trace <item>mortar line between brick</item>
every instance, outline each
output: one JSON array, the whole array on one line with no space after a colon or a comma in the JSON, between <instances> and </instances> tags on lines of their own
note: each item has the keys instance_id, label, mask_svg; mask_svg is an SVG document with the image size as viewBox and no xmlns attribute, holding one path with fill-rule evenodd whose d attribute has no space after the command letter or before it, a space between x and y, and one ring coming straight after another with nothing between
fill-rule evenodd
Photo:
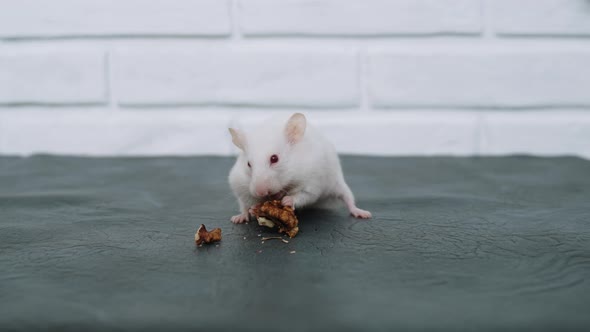
<instances>
[{"instance_id":1,"label":"mortar line between brick","mask_svg":"<svg viewBox=\"0 0 590 332\"><path fill-rule=\"evenodd\" d=\"M493 30L492 25L493 19L491 9L491 4L490 0L481 0L481 7L482 27L483 31L482 32L482 39L495 39L496 37Z\"/></svg>"},{"instance_id":2,"label":"mortar line between brick","mask_svg":"<svg viewBox=\"0 0 590 332\"><path fill-rule=\"evenodd\" d=\"M240 30L239 11L239 0L231 0L230 4L229 15L230 13L231 29L231 39L233 40L237 40L242 39L242 35Z\"/></svg>"},{"instance_id":3,"label":"mortar line between brick","mask_svg":"<svg viewBox=\"0 0 590 332\"><path fill-rule=\"evenodd\" d=\"M113 74L112 57L112 53L108 49L105 53L105 83L106 89L107 103L108 107L115 110L120 109L117 103L117 99L114 92L113 83Z\"/></svg>"},{"instance_id":4,"label":"mortar line between brick","mask_svg":"<svg viewBox=\"0 0 590 332\"><path fill-rule=\"evenodd\" d=\"M487 130L487 112L478 112L477 121L477 143L476 148L475 155L480 156L484 156L490 153L489 152L487 147L488 143Z\"/></svg>"}]
</instances>

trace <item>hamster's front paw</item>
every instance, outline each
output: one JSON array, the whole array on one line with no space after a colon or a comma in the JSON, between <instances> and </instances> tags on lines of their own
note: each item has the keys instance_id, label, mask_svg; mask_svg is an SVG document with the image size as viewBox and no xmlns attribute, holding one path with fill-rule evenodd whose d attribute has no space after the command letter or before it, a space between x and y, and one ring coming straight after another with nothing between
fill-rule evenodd
<instances>
[{"instance_id":1,"label":"hamster's front paw","mask_svg":"<svg viewBox=\"0 0 590 332\"><path fill-rule=\"evenodd\" d=\"M255 211L257 211L260 207L262 204L260 203L258 203L253 205L249 208L248 213L253 216L257 215L256 214Z\"/></svg>"},{"instance_id":2,"label":"hamster's front paw","mask_svg":"<svg viewBox=\"0 0 590 332\"><path fill-rule=\"evenodd\" d=\"M368 219L372 217L372 216L371 212L355 207L356 208L351 209L350 211L351 215L352 215L356 218L364 219Z\"/></svg>"},{"instance_id":3,"label":"hamster's front paw","mask_svg":"<svg viewBox=\"0 0 590 332\"><path fill-rule=\"evenodd\" d=\"M249 220L249 214L247 213L243 213L241 214L236 215L232 217L231 218L231 222L235 224L238 224L246 222Z\"/></svg>"},{"instance_id":4,"label":"hamster's front paw","mask_svg":"<svg viewBox=\"0 0 590 332\"><path fill-rule=\"evenodd\" d=\"M283 206L287 206L292 208L295 209L294 202L294 200L292 196L284 196L281 201L281 203Z\"/></svg>"}]
</instances>

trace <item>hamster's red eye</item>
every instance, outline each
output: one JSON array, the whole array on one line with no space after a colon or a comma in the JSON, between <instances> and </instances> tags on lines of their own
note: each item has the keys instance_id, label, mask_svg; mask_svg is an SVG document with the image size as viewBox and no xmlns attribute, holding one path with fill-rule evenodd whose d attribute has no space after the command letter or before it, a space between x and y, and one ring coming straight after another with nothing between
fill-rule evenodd
<instances>
[{"instance_id":1,"label":"hamster's red eye","mask_svg":"<svg viewBox=\"0 0 590 332\"><path fill-rule=\"evenodd\" d=\"M250 163L248 161L247 166L250 167L251 167Z\"/></svg>"},{"instance_id":2,"label":"hamster's red eye","mask_svg":"<svg viewBox=\"0 0 590 332\"><path fill-rule=\"evenodd\" d=\"M272 155L270 159L271 164L277 163L279 160L278 156L276 155Z\"/></svg>"}]
</instances>

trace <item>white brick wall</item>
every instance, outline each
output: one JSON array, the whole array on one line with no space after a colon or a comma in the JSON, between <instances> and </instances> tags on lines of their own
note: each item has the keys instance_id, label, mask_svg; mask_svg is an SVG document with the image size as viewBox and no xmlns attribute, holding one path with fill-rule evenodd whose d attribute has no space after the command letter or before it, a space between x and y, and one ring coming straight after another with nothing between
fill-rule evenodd
<instances>
[{"instance_id":1,"label":"white brick wall","mask_svg":"<svg viewBox=\"0 0 590 332\"><path fill-rule=\"evenodd\" d=\"M240 1L242 31L247 35L307 35L312 36L331 35L342 36L400 35L407 34L415 35L428 34L475 34L481 32L482 24L479 1L467 0L364 0L324 0L320 1L300 0L244 0Z\"/></svg>"},{"instance_id":2,"label":"white brick wall","mask_svg":"<svg viewBox=\"0 0 590 332\"><path fill-rule=\"evenodd\" d=\"M302 111L317 122L335 142L341 152L398 155L535 153L543 155L574 154L590 157L590 0L123 0L53 0L50 5L32 0L0 0L0 153L25 154L36 152L88 154L233 154L225 127L237 120L252 121L272 112Z\"/></svg>"},{"instance_id":3,"label":"white brick wall","mask_svg":"<svg viewBox=\"0 0 590 332\"><path fill-rule=\"evenodd\" d=\"M156 104L163 105L186 104L240 105L334 107L339 106L346 107L358 105L358 62L354 53L284 52L248 52L227 50L221 51L202 50L198 52L181 53L162 52L115 54L111 60L115 69L115 83L114 88L120 105L137 105Z\"/></svg>"},{"instance_id":4,"label":"white brick wall","mask_svg":"<svg viewBox=\"0 0 590 332\"><path fill-rule=\"evenodd\" d=\"M0 53L0 103L9 104L29 103L66 104L72 103L79 104L104 103L106 99L105 55L100 53L76 52L52 52L31 54L12 52Z\"/></svg>"},{"instance_id":5,"label":"white brick wall","mask_svg":"<svg viewBox=\"0 0 590 332\"><path fill-rule=\"evenodd\" d=\"M369 86L372 104L378 107L428 106L433 107L523 107L529 108L551 106L590 106L590 52L570 54L566 53L550 54L526 53L520 52L469 54L456 53L406 54L380 54L369 57Z\"/></svg>"},{"instance_id":6,"label":"white brick wall","mask_svg":"<svg viewBox=\"0 0 590 332\"><path fill-rule=\"evenodd\" d=\"M590 36L590 2L587 0L494 0L490 2L493 16L494 27L499 34L504 35L521 35L538 36L545 35L549 36L553 35L558 36Z\"/></svg>"},{"instance_id":7,"label":"white brick wall","mask_svg":"<svg viewBox=\"0 0 590 332\"><path fill-rule=\"evenodd\" d=\"M52 0L46 3L38 0L0 0L0 36L7 38L87 37L94 36L159 36L172 35L185 36L228 35L230 31L230 21L228 15L229 0L66 0Z\"/></svg>"}]
</instances>

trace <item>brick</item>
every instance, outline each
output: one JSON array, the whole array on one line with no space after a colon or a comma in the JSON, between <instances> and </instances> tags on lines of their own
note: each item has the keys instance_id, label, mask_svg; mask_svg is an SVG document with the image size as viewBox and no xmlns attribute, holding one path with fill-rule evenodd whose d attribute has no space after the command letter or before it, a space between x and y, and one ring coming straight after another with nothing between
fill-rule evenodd
<instances>
[{"instance_id":1,"label":"brick","mask_svg":"<svg viewBox=\"0 0 590 332\"><path fill-rule=\"evenodd\" d=\"M503 35L555 35L590 36L590 1L586 0L494 0L489 2L491 6L493 19L493 26L495 31Z\"/></svg>"},{"instance_id":2,"label":"brick","mask_svg":"<svg viewBox=\"0 0 590 332\"><path fill-rule=\"evenodd\" d=\"M192 155L197 154L214 155L219 154L226 155L230 153L231 138L227 129L230 115L213 112L195 112L195 110L170 110L145 113L134 111L87 109L81 108L57 109L49 111L45 109L31 109L5 110L0 114L0 154L9 154L28 155L36 153L69 154L99 156L123 156L130 155L137 156Z\"/></svg>"},{"instance_id":3,"label":"brick","mask_svg":"<svg viewBox=\"0 0 590 332\"><path fill-rule=\"evenodd\" d=\"M357 70L357 58L355 54L326 54L286 52L208 51L204 50L199 52L119 53L114 56L116 94L121 105L152 105L197 104L288 106L331 107L346 106L353 106L358 103Z\"/></svg>"},{"instance_id":4,"label":"brick","mask_svg":"<svg viewBox=\"0 0 590 332\"><path fill-rule=\"evenodd\" d=\"M105 60L104 54L95 53L70 52L72 53L38 53L0 54L0 104L41 103L59 104L78 103L100 103L106 101Z\"/></svg>"},{"instance_id":5,"label":"brick","mask_svg":"<svg viewBox=\"0 0 590 332\"><path fill-rule=\"evenodd\" d=\"M435 155L471 155L476 154L477 120L477 113L438 111L415 111L409 112L406 110L397 112L372 112L368 114L364 112L353 112L336 117L330 114L321 115L309 114L309 121L326 135L335 145L339 153L362 155L420 155L424 156Z\"/></svg>"},{"instance_id":6,"label":"brick","mask_svg":"<svg viewBox=\"0 0 590 332\"><path fill-rule=\"evenodd\" d=\"M248 35L360 35L421 34L472 34L481 32L481 13L479 1L469 0L298 0L278 1L274 0L240 0L240 20L242 32Z\"/></svg>"},{"instance_id":7,"label":"brick","mask_svg":"<svg viewBox=\"0 0 590 332\"><path fill-rule=\"evenodd\" d=\"M483 54L386 54L375 54L369 57L369 92L372 104L381 107L412 106L457 107L532 107L579 106L590 105L590 54L580 53L567 54L563 53L535 53L525 54L503 53L496 54L487 52Z\"/></svg>"},{"instance_id":8,"label":"brick","mask_svg":"<svg viewBox=\"0 0 590 332\"><path fill-rule=\"evenodd\" d=\"M35 0L0 0L0 36L13 38L26 37L52 37L118 35L225 35L230 33L231 27L229 17L229 0L169 0L165 1L157 0L52 0L50 4L41 4Z\"/></svg>"},{"instance_id":9,"label":"brick","mask_svg":"<svg viewBox=\"0 0 590 332\"><path fill-rule=\"evenodd\" d=\"M482 135L481 154L488 155L527 154L549 156L575 155L590 158L590 112L561 110L555 111L496 112L487 112L482 115Z\"/></svg>"}]
</instances>

